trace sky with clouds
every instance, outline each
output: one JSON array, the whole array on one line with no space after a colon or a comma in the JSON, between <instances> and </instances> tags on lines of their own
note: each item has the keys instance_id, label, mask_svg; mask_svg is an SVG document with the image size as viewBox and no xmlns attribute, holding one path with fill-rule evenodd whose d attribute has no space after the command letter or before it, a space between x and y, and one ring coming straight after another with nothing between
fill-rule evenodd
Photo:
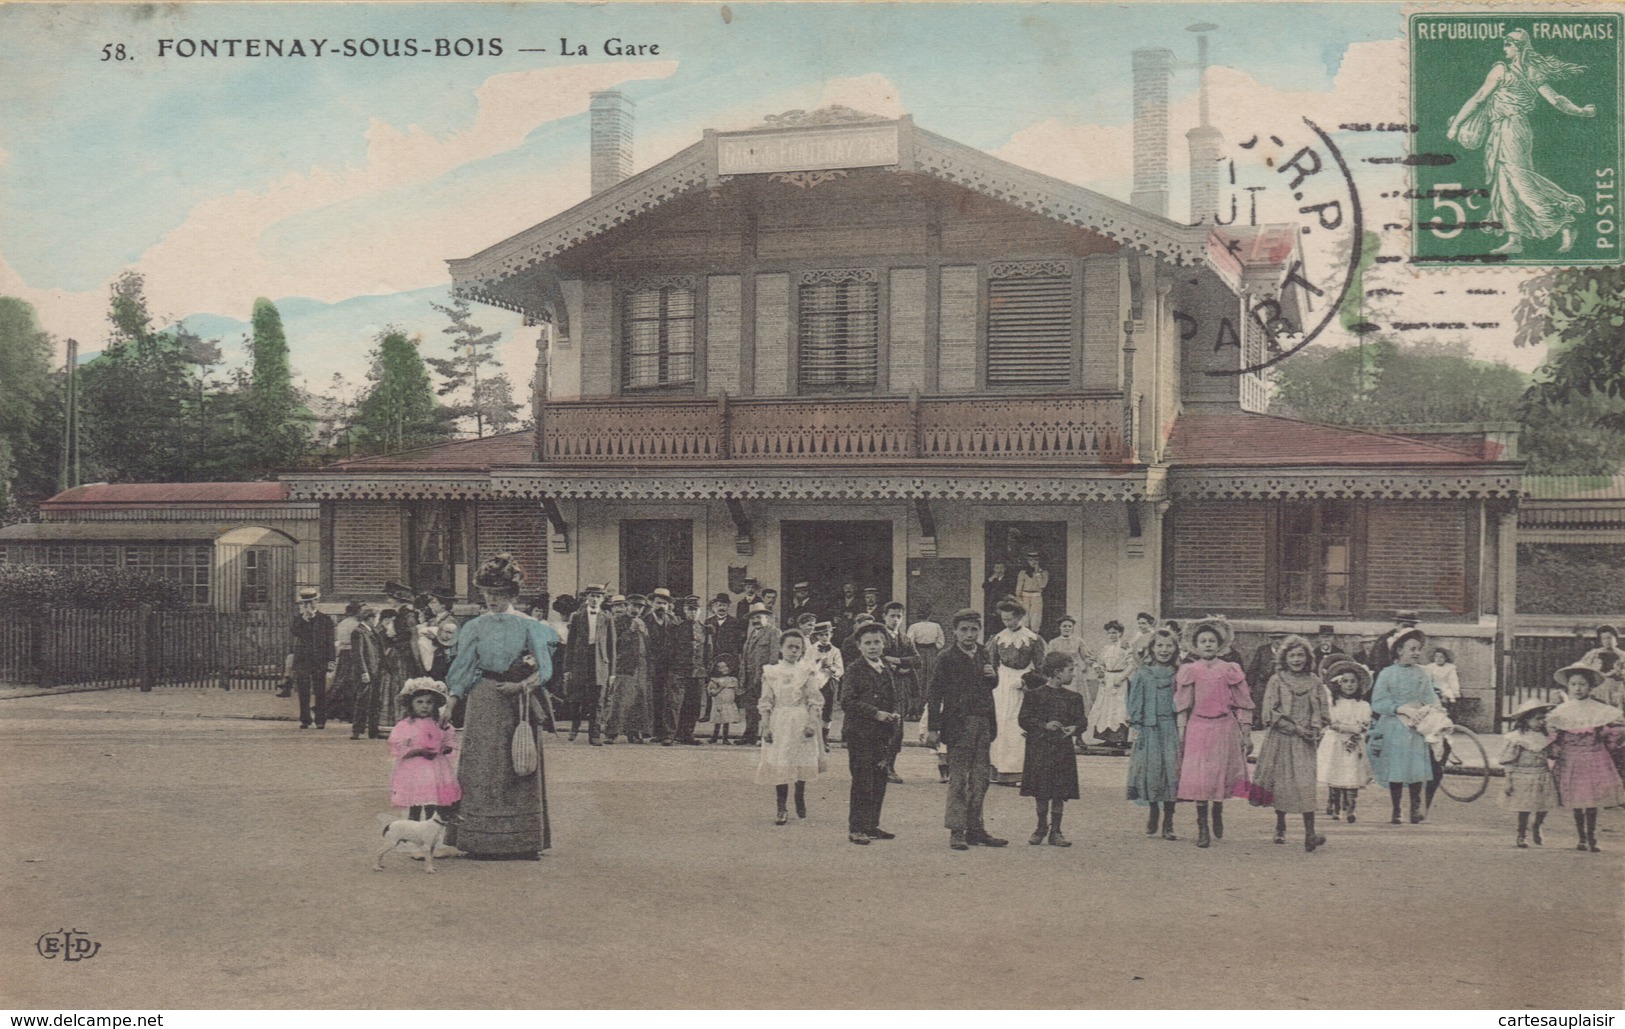
<instances>
[{"instance_id":1,"label":"sky with clouds","mask_svg":"<svg viewBox=\"0 0 1625 1029\"><path fill-rule=\"evenodd\" d=\"M1284 119L1323 125L1407 120L1403 7L1385 3L936 5L932 4L183 4L22 4L0 10L0 292L34 302L48 331L95 351L104 339L107 284L126 268L143 272L158 314L246 321L254 297L302 298L326 305L411 293L407 328L436 338L443 322L422 297L447 284L444 259L468 255L587 197L587 104L593 90L616 87L637 101L636 167L645 168L696 140L703 128L745 128L771 113L838 102L883 115L913 114L916 124L1019 164L1127 200L1130 180L1130 51L1165 46L1186 63L1195 58L1191 22L1214 21L1209 79L1214 123L1231 145ZM1415 300L1406 318L1450 318L1467 285L1500 289L1499 300L1477 295L1477 311L1506 306L1504 329L1473 332L1475 350L1528 368L1535 355L1511 349L1510 293L1525 273L1500 268L1422 282L1405 266L1384 266L1376 275ZM289 322L295 362L314 386L336 371L358 378L382 304L353 302L354 315ZM1364 159L1402 150L1403 137L1333 132L1356 166L1369 226L1403 223L1403 173ZM180 40L322 40L324 57L177 57ZM1183 131L1196 122L1196 72L1183 66L1172 79L1172 167L1184 167ZM534 335L505 313L483 308L479 320L510 335L504 355L518 382L527 381ZM344 41L412 41L431 53L408 57L343 56ZM433 56L435 40L501 40L501 56ZM604 41L658 44L659 54L606 57ZM1173 212L1186 213L1184 176L1175 174ZM1384 253L1407 251L1400 230L1386 231ZM587 45L589 57L563 57L561 39ZM1261 219L1293 215L1267 198Z\"/></svg>"}]
</instances>

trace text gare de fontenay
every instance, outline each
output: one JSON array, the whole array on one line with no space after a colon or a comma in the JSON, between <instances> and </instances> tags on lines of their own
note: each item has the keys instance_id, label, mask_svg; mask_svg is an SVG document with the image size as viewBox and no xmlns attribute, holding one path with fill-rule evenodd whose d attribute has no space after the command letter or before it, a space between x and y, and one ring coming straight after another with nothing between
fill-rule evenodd
<instances>
[{"instance_id":1,"label":"text gare de fontenay","mask_svg":"<svg viewBox=\"0 0 1625 1029\"><path fill-rule=\"evenodd\" d=\"M339 56L344 57L491 57L504 55L506 45L501 37L437 37L432 39L367 37L337 40L307 37L303 38L169 38L157 40L157 56L161 58L258 58ZM590 56L594 51L612 57L660 55L659 44L626 41L618 37L611 37L594 46L560 38L557 52L562 56ZM544 47L520 48L535 52L548 52Z\"/></svg>"}]
</instances>

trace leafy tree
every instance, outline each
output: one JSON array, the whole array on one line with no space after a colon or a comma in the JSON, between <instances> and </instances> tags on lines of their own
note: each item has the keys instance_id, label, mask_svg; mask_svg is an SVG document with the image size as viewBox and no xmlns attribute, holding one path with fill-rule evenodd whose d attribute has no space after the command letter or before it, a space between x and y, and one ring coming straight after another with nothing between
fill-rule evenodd
<instances>
[{"instance_id":1,"label":"leafy tree","mask_svg":"<svg viewBox=\"0 0 1625 1029\"><path fill-rule=\"evenodd\" d=\"M441 331L454 337L451 358L425 358L426 362L443 381L436 391L442 397L467 389L467 401L449 407L452 417L473 417L477 436L508 431L516 421L519 405L512 400L512 386L505 373L493 370L482 377L481 369L488 365L500 366L495 346L502 333L485 333L482 327L473 324L467 298L456 297L450 305L431 303L432 307L446 316L452 323Z\"/></svg>"},{"instance_id":2,"label":"leafy tree","mask_svg":"<svg viewBox=\"0 0 1625 1029\"><path fill-rule=\"evenodd\" d=\"M437 401L416 341L409 339L398 329L390 328L381 333L373 353L368 378L373 384L360 403L354 423L354 429L361 442L371 449L387 452L442 439L449 435L450 419Z\"/></svg>"},{"instance_id":3,"label":"leafy tree","mask_svg":"<svg viewBox=\"0 0 1625 1029\"><path fill-rule=\"evenodd\" d=\"M1515 311L1517 325L1516 346L1549 345L1547 358L1537 373L1527 399L1530 406L1549 409L1579 398L1598 396L1615 400L1625 399L1625 267L1597 267L1558 270L1526 280L1520 287L1521 299ZM1597 426L1614 430L1625 429L1625 405L1600 413Z\"/></svg>"},{"instance_id":4,"label":"leafy tree","mask_svg":"<svg viewBox=\"0 0 1625 1029\"><path fill-rule=\"evenodd\" d=\"M279 311L268 298L259 298L254 303L252 315L252 336L250 344L251 376L242 404L246 465L254 475L267 475L296 462L309 449L311 413L305 408L293 383L287 343Z\"/></svg>"},{"instance_id":5,"label":"leafy tree","mask_svg":"<svg viewBox=\"0 0 1625 1029\"><path fill-rule=\"evenodd\" d=\"M86 442L108 479L147 481L186 481L194 461L196 430L187 424L196 409L195 386L191 368L198 353L176 333L155 331L144 290L144 278L136 272L124 272L111 286L108 319L114 329L103 352L82 368L83 410Z\"/></svg>"},{"instance_id":6,"label":"leafy tree","mask_svg":"<svg viewBox=\"0 0 1625 1029\"><path fill-rule=\"evenodd\" d=\"M1327 423L1356 426L1436 424L1509 420L1527 385L1523 374L1507 366L1471 359L1464 344L1400 344L1378 339L1345 350L1317 344L1276 366L1276 393L1271 412Z\"/></svg>"},{"instance_id":7,"label":"leafy tree","mask_svg":"<svg viewBox=\"0 0 1625 1029\"><path fill-rule=\"evenodd\" d=\"M53 347L51 337L39 326L35 309L22 299L0 295L0 398L0 513L9 508L22 452L28 449L30 438L40 423L53 387L50 363Z\"/></svg>"}]
</instances>

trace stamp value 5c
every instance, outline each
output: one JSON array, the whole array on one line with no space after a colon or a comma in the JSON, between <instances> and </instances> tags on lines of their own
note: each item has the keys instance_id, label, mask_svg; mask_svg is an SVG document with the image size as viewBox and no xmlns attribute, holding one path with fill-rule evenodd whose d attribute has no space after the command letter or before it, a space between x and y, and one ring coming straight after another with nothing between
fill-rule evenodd
<instances>
[{"instance_id":1,"label":"stamp value 5c","mask_svg":"<svg viewBox=\"0 0 1625 1029\"><path fill-rule=\"evenodd\" d=\"M1487 14L1416 14L1409 21L1411 73L1413 260L1431 265L1506 264L1567 266L1622 263L1619 189L1621 164L1622 14L1500 13Z\"/></svg>"}]
</instances>

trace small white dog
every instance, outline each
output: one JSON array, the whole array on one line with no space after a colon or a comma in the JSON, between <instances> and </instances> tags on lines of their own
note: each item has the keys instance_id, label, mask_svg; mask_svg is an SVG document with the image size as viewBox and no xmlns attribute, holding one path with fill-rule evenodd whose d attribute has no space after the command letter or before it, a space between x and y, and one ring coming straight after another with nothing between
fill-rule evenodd
<instances>
[{"instance_id":1,"label":"small white dog","mask_svg":"<svg viewBox=\"0 0 1625 1029\"><path fill-rule=\"evenodd\" d=\"M376 859L374 870L384 871L383 857L403 844L413 846L422 856L428 873L434 874L434 855L444 838L448 816L438 810L427 820L398 819L390 820L384 825L382 834L387 843ZM385 821L388 816L380 816L380 821Z\"/></svg>"}]
</instances>

